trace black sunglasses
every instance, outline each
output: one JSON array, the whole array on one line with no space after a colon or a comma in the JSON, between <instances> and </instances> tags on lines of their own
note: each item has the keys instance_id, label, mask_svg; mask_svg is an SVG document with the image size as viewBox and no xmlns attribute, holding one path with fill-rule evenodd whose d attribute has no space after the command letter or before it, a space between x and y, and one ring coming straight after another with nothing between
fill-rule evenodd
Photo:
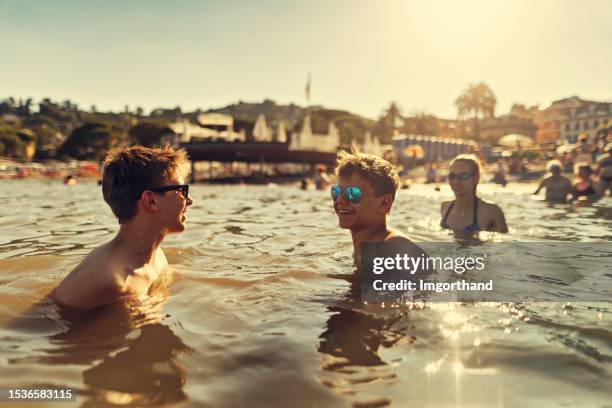
<instances>
[{"instance_id":1,"label":"black sunglasses","mask_svg":"<svg viewBox=\"0 0 612 408\"><path fill-rule=\"evenodd\" d=\"M452 173L448 173L448 177L447 177L449 181L453 181L453 180L457 179L461 181L466 181L474 175L471 173L464 173L466 172L458 173L454 173L450 172Z\"/></svg>"},{"instance_id":2,"label":"black sunglasses","mask_svg":"<svg viewBox=\"0 0 612 408\"><path fill-rule=\"evenodd\" d=\"M140 199L144 191L149 191L157 193L162 193L175 190L180 192L185 199L189 196L189 184L182 184L180 185L173 185L163 186L157 187L147 188L137 196L136 200Z\"/></svg>"}]
</instances>

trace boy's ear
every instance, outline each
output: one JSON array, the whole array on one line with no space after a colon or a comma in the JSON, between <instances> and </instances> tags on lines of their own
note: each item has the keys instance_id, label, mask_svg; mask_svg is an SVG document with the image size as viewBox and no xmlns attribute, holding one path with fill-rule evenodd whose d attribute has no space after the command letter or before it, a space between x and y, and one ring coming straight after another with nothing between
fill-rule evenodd
<instances>
[{"instance_id":1,"label":"boy's ear","mask_svg":"<svg viewBox=\"0 0 612 408\"><path fill-rule=\"evenodd\" d=\"M381 212L385 212L385 213L389 212L393 203L393 199L391 194L385 194L382 198L380 204L380 208Z\"/></svg>"},{"instance_id":2,"label":"boy's ear","mask_svg":"<svg viewBox=\"0 0 612 408\"><path fill-rule=\"evenodd\" d=\"M156 196L150 191L146 191L141 195L140 202L144 209L151 211L159 209L156 200Z\"/></svg>"}]
</instances>

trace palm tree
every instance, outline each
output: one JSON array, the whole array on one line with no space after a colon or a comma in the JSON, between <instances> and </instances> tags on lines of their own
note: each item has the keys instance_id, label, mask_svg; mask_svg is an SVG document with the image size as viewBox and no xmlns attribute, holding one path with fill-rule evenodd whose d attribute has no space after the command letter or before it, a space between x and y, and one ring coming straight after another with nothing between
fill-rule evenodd
<instances>
[{"instance_id":1,"label":"palm tree","mask_svg":"<svg viewBox=\"0 0 612 408\"><path fill-rule=\"evenodd\" d=\"M473 115L475 135L475 140L480 142L479 114L481 114L483 118L489 118L494 117L495 113L496 99L492 91L489 86L482 82L475 84L470 84L466 90L456 99L455 104L458 110L458 117L460 118Z\"/></svg>"}]
</instances>

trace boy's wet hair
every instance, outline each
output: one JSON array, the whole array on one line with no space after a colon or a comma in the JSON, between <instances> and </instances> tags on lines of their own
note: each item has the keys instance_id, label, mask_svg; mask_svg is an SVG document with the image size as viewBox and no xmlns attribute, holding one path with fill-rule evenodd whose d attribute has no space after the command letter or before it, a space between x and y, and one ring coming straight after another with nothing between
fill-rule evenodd
<instances>
[{"instance_id":1,"label":"boy's wet hair","mask_svg":"<svg viewBox=\"0 0 612 408\"><path fill-rule=\"evenodd\" d=\"M480 161L476 155L472 154L461 154L457 156L449 163L451 167L455 162L459 162L459 161L467 163L470 166L475 179L479 178L482 172L481 169L481 165Z\"/></svg>"},{"instance_id":2,"label":"boy's wet hair","mask_svg":"<svg viewBox=\"0 0 612 408\"><path fill-rule=\"evenodd\" d=\"M148 148L140 146L114 149L108 153L105 160L102 184L103 197L117 218L120 224L124 224L136 215L138 198L146 189L159 186L172 177L180 175L186 178L190 170L186 152L182 149L166 148Z\"/></svg>"},{"instance_id":3,"label":"boy's wet hair","mask_svg":"<svg viewBox=\"0 0 612 408\"><path fill-rule=\"evenodd\" d=\"M338 154L336 170L337 177L347 177L356 174L368 181L372 186L377 197L386 194L390 194L394 200L400 181L399 176L394 166L387 161L377 156L361 153L354 148L351 153L343 151Z\"/></svg>"}]
</instances>

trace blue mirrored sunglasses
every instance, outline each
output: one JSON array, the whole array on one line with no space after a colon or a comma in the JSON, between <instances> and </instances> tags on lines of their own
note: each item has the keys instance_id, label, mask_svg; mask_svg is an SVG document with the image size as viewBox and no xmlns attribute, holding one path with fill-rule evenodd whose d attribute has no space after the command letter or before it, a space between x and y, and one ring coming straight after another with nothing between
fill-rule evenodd
<instances>
[{"instance_id":1,"label":"blue mirrored sunglasses","mask_svg":"<svg viewBox=\"0 0 612 408\"><path fill-rule=\"evenodd\" d=\"M347 200L354 204L358 204L363 196L362 191L359 187L346 187L344 190L344 194ZM331 196L333 201L337 201L343 192L342 188L338 185L331 186Z\"/></svg>"}]
</instances>

